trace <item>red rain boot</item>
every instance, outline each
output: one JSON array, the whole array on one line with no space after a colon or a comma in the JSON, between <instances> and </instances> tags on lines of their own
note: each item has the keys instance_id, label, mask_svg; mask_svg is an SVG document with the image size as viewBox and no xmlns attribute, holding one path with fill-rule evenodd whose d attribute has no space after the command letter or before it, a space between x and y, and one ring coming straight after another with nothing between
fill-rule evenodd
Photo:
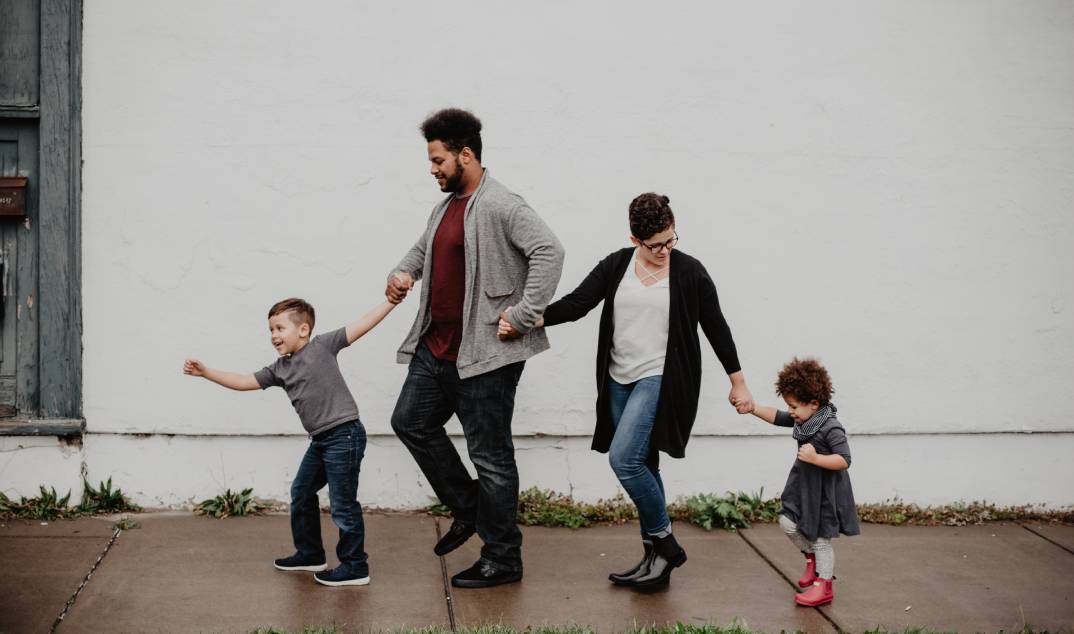
<instances>
[{"instance_id":1,"label":"red rain boot","mask_svg":"<svg viewBox=\"0 0 1074 634\"><path fill-rule=\"evenodd\" d=\"M816 561L814 553L805 553L806 563L805 571L797 583L800 588L806 588L812 585L816 579Z\"/></svg>"},{"instance_id":2,"label":"red rain boot","mask_svg":"<svg viewBox=\"0 0 1074 634\"><path fill-rule=\"evenodd\" d=\"M817 578L812 587L804 592L795 595L795 600L796 604L808 607L814 607L826 604L832 602L834 598L833 587L833 579L825 579Z\"/></svg>"}]
</instances>

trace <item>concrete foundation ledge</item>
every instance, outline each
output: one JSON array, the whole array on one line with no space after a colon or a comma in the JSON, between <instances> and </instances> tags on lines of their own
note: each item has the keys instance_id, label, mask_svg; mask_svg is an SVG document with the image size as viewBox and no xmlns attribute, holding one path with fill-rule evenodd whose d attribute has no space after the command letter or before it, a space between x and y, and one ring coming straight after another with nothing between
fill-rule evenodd
<instances>
[{"instance_id":1,"label":"concrete foundation ledge","mask_svg":"<svg viewBox=\"0 0 1074 634\"><path fill-rule=\"evenodd\" d=\"M308 442L305 436L197 436L95 433L89 430L79 441L49 436L0 436L0 491L11 497L36 495L39 485L53 486L61 493L72 490L72 503L77 503L83 474L93 483L110 478L136 503L151 508L186 508L226 490L252 487L259 498L288 501L290 484ZM857 502L879 502L896 497L925 506L980 499L1000 505L1042 504L1056 508L1074 504L1074 491L1068 486L1074 479L1074 433L1012 434L873 435L852 436L852 479ZM767 497L778 495L795 455L795 444L790 438L766 436L696 436L691 440L685 460L662 459L661 466L669 498L705 492L756 491L763 486ZM522 488L534 486L571 494L578 500L591 501L616 495L620 490L604 456L589 450L590 438L583 436L516 437L515 443ZM408 452L393 435L371 435L362 468L359 498L366 507L415 508L430 504L435 497ZM465 458L464 439L453 439Z\"/></svg>"}]
</instances>

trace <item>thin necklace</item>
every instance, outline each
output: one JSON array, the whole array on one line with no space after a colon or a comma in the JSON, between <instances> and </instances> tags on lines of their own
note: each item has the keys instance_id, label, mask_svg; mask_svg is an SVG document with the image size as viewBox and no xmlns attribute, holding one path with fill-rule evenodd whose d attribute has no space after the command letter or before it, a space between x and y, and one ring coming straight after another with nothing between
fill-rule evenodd
<instances>
[{"instance_id":1,"label":"thin necklace","mask_svg":"<svg viewBox=\"0 0 1074 634\"><path fill-rule=\"evenodd\" d=\"M657 276L669 268L666 266L654 272L650 272L642 263L640 259L635 261L639 267L646 273L646 277L640 278L640 282L644 282L650 279L658 279Z\"/></svg>"}]
</instances>

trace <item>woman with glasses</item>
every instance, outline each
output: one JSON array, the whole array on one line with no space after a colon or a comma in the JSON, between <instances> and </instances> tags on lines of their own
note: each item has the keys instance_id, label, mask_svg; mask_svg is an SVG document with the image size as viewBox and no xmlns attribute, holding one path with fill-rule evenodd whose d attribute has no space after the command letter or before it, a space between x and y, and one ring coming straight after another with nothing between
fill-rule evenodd
<instances>
[{"instance_id":1,"label":"woman with glasses","mask_svg":"<svg viewBox=\"0 0 1074 634\"><path fill-rule=\"evenodd\" d=\"M649 588L668 584L672 570L686 562L686 553L674 538L659 470L659 451L682 459L698 407L702 368L698 328L699 324L732 382L729 400L739 413L749 412L754 404L741 370L731 333L721 311L715 286L701 262L676 249L675 219L666 196L646 192L633 200L628 211L632 246L613 252L598 263L575 290L548 306L537 326L549 326L580 319L603 301L597 349L597 421L591 448L608 453L612 469L639 511L644 558L627 572L608 575L614 584L636 588ZM502 339L518 335L503 319L498 329Z\"/></svg>"}]
</instances>

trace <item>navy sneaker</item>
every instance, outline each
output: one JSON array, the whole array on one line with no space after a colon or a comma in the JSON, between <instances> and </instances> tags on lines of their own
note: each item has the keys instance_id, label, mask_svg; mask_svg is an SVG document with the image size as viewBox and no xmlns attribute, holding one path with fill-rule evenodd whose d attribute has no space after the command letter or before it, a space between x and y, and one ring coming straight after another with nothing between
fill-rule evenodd
<instances>
[{"instance_id":1,"label":"navy sneaker","mask_svg":"<svg viewBox=\"0 0 1074 634\"><path fill-rule=\"evenodd\" d=\"M316 572L325 570L327 568L325 556L322 554L318 556L307 556L296 553L288 557L274 560L274 567L279 570L286 571L311 571Z\"/></svg>"},{"instance_id":2,"label":"navy sneaker","mask_svg":"<svg viewBox=\"0 0 1074 634\"><path fill-rule=\"evenodd\" d=\"M333 569L323 572L318 572L314 575L317 582L329 586L355 586L368 585L371 581L367 573L365 576L359 576L344 566L341 565Z\"/></svg>"}]
</instances>

